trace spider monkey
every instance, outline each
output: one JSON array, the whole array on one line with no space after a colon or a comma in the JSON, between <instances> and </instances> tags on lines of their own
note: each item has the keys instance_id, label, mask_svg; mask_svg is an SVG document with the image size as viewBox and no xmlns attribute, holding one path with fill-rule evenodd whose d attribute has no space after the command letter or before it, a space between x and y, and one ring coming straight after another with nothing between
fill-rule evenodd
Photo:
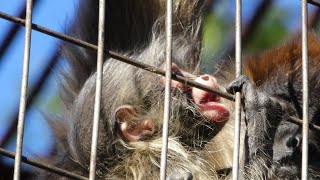
<instances>
[{"instance_id":1,"label":"spider monkey","mask_svg":"<svg viewBox=\"0 0 320 180\"><path fill-rule=\"evenodd\" d=\"M242 91L242 98L244 109L245 122L247 127L245 137L244 165L245 179L300 179L301 173L302 127L287 121L291 116L302 119L302 55L301 38L296 38L291 41L277 48L249 58L246 61L244 65L244 71L246 75L241 76L229 84L227 91L231 93L238 91ZM320 77L319 73L320 61L320 42L314 33L309 32L308 37L309 79L309 122L313 124L319 124L320 110L319 106L320 98L319 92L320 88L319 81ZM320 179L320 133L310 128L309 135L309 152L308 167L309 179Z\"/></svg>"},{"instance_id":2,"label":"spider monkey","mask_svg":"<svg viewBox=\"0 0 320 180\"><path fill-rule=\"evenodd\" d=\"M103 68L102 96L96 172L98 179L160 179L160 155L162 143L162 130L164 95L164 78L130 65L118 61L106 56ZM198 179L218 179L218 174L202 154L205 145L214 138L231 116L229 107L219 96L194 88L187 86L183 83L172 81L171 114L169 133L167 169L167 176L176 179L186 176ZM57 141L57 155L51 158L56 166L88 177L91 146L92 122L94 107L94 101L96 74L96 52L64 42L61 49L70 66L69 71L62 73L62 81L61 96L64 107L63 122L52 124ZM109 49L150 65L165 69L165 0L106 0L106 7L105 46ZM216 89L223 89L216 78L208 74L200 75L199 70L201 47L201 40L203 0L175 0L173 6L173 16L172 71L175 75L182 76ZM98 13L98 0L81 0L71 25L67 29L66 34L97 45ZM57 175L44 172L39 175L39 179L51 178L56 179L64 179Z\"/></svg>"},{"instance_id":3,"label":"spider monkey","mask_svg":"<svg viewBox=\"0 0 320 180\"><path fill-rule=\"evenodd\" d=\"M287 179L298 178L300 173L301 140L300 127L284 120L290 116L301 117L301 78L300 47L298 43L292 42L282 47L247 59L244 65L245 75L230 84L227 89L230 93L242 90L246 127L244 142L243 169L246 179ZM97 161L97 179L159 179L159 170L163 113L164 79L143 70L123 63L109 57L105 57L103 72L103 87ZM232 120L232 107L217 96L172 80L172 116L170 120L167 175L174 179L184 178L184 175L196 179L215 179L224 178L215 171L229 166L226 162L232 155L232 145L233 129L228 120ZM63 42L61 49L70 66L69 72L62 72L61 95L64 107L63 121L52 123L57 143L57 154L50 160L57 166L87 177L90 157L93 109L95 88L96 52ZM165 0L120 0L116 1L106 0L106 37L105 46L109 49L153 66L164 68L165 50ZM172 71L177 75L186 77L216 89L220 89L235 76L229 71L218 72L216 78L210 75L200 75L199 69L200 59L203 0L193 0L189 1L177 0L174 2L173 37L173 60ZM66 29L66 34L97 45L98 13L98 0L81 0L71 25ZM310 135L310 173L312 178L319 177L319 167L318 162L319 150L317 138L318 134L312 131ZM310 82L318 82L317 66L319 41L310 34L309 51L311 67ZM315 83L310 91L311 103L310 121L317 124L318 114L317 104L319 96L316 92L319 86ZM64 179L58 175L41 172L38 178ZM210 148L218 148L223 155L216 153L209 154L211 161L205 155ZM219 168L217 164L227 164ZM210 147L205 147L209 141Z\"/></svg>"}]
</instances>

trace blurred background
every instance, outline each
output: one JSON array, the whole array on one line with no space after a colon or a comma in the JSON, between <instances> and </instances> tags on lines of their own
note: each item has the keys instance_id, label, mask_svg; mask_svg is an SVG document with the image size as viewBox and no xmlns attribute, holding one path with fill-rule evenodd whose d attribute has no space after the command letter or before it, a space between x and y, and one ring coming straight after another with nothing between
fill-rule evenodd
<instances>
[{"instance_id":1,"label":"blurred background","mask_svg":"<svg viewBox=\"0 0 320 180\"><path fill-rule=\"evenodd\" d=\"M59 69L66 66L63 59L59 56L58 49L59 40L32 30L32 37L29 76L28 98L27 111L25 123L23 149L23 155L35 159L40 159L50 154L52 149L52 135L45 117L61 115L61 103L59 99ZM301 32L300 0L247 0L242 3L243 43L243 54L257 53L266 49L271 48ZM24 27L0 18L0 115L0 147L15 153L17 119L18 115L22 68L24 41ZM222 59L232 58L234 53L234 29L235 1L229 0L207 0L205 15L205 25L203 31L203 71L210 73L214 72L215 63ZM68 21L72 20L73 12L77 4L76 0L57 1L45 0L33 0L33 23L40 25L63 34L65 25ZM25 19L25 0L20 0L1 1L0 12L19 17ZM8 179L12 177L14 160L0 156L0 179ZM316 6L309 4L309 27L319 33L319 21L320 9ZM30 166L23 164L23 179L31 178L32 170Z\"/></svg>"}]
</instances>

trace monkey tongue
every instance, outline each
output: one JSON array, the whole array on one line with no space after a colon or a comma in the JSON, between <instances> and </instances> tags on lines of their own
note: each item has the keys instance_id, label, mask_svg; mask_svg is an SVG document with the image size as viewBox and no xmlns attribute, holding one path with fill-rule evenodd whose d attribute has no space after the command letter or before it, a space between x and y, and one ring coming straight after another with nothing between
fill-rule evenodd
<instances>
[{"instance_id":1,"label":"monkey tongue","mask_svg":"<svg viewBox=\"0 0 320 180\"><path fill-rule=\"evenodd\" d=\"M230 115L228 110L227 110L226 106L220 103L216 102L208 102L201 104L197 104L200 109L201 112L203 116L207 118L209 120L216 123L221 123L226 121L229 119L229 115Z\"/></svg>"}]
</instances>

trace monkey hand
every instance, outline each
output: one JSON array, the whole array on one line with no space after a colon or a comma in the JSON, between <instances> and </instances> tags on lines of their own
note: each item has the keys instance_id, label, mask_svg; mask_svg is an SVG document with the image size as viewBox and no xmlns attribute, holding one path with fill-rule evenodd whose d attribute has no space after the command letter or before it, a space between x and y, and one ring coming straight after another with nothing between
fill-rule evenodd
<instances>
[{"instance_id":1,"label":"monkey hand","mask_svg":"<svg viewBox=\"0 0 320 180\"><path fill-rule=\"evenodd\" d=\"M245 117L245 121L247 126L246 132L245 153L249 153L245 156L247 165L251 165L258 164L264 161L266 166L270 166L270 160L272 156L272 146L276 129L282 119L289 117L286 111L286 104L281 102L278 98L273 97L265 91L259 90L247 77L243 75L231 82L226 89L228 93L234 94L237 92L241 92L241 104L242 102Z\"/></svg>"},{"instance_id":2,"label":"monkey hand","mask_svg":"<svg viewBox=\"0 0 320 180\"><path fill-rule=\"evenodd\" d=\"M227 86L226 91L229 93L234 94L237 92L241 92L241 101L245 113L245 117L246 125L255 128L260 128L268 126L273 127L277 127L279 123L281 118L282 118L286 115L285 110L287 109L286 105L279 100L279 99L272 96L265 91L261 91L249 80L247 76L243 75L233 81Z\"/></svg>"}]
</instances>

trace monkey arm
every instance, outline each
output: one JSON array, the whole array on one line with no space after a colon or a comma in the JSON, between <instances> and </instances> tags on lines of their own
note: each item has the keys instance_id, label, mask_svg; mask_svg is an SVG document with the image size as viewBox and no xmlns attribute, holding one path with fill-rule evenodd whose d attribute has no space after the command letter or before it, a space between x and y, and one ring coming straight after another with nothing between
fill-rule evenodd
<instances>
[{"instance_id":1,"label":"monkey arm","mask_svg":"<svg viewBox=\"0 0 320 180\"><path fill-rule=\"evenodd\" d=\"M242 92L242 103L245 117L245 121L247 128L245 138L245 152L244 161L246 176L247 176L253 179L265 179L270 176L272 171L269 171L271 168L273 152L272 148L274 143L275 133L280 122L284 119L289 117L290 107L276 98L263 91L259 91L249 79L245 76L241 76L228 85L227 90L229 93Z\"/></svg>"}]
</instances>

